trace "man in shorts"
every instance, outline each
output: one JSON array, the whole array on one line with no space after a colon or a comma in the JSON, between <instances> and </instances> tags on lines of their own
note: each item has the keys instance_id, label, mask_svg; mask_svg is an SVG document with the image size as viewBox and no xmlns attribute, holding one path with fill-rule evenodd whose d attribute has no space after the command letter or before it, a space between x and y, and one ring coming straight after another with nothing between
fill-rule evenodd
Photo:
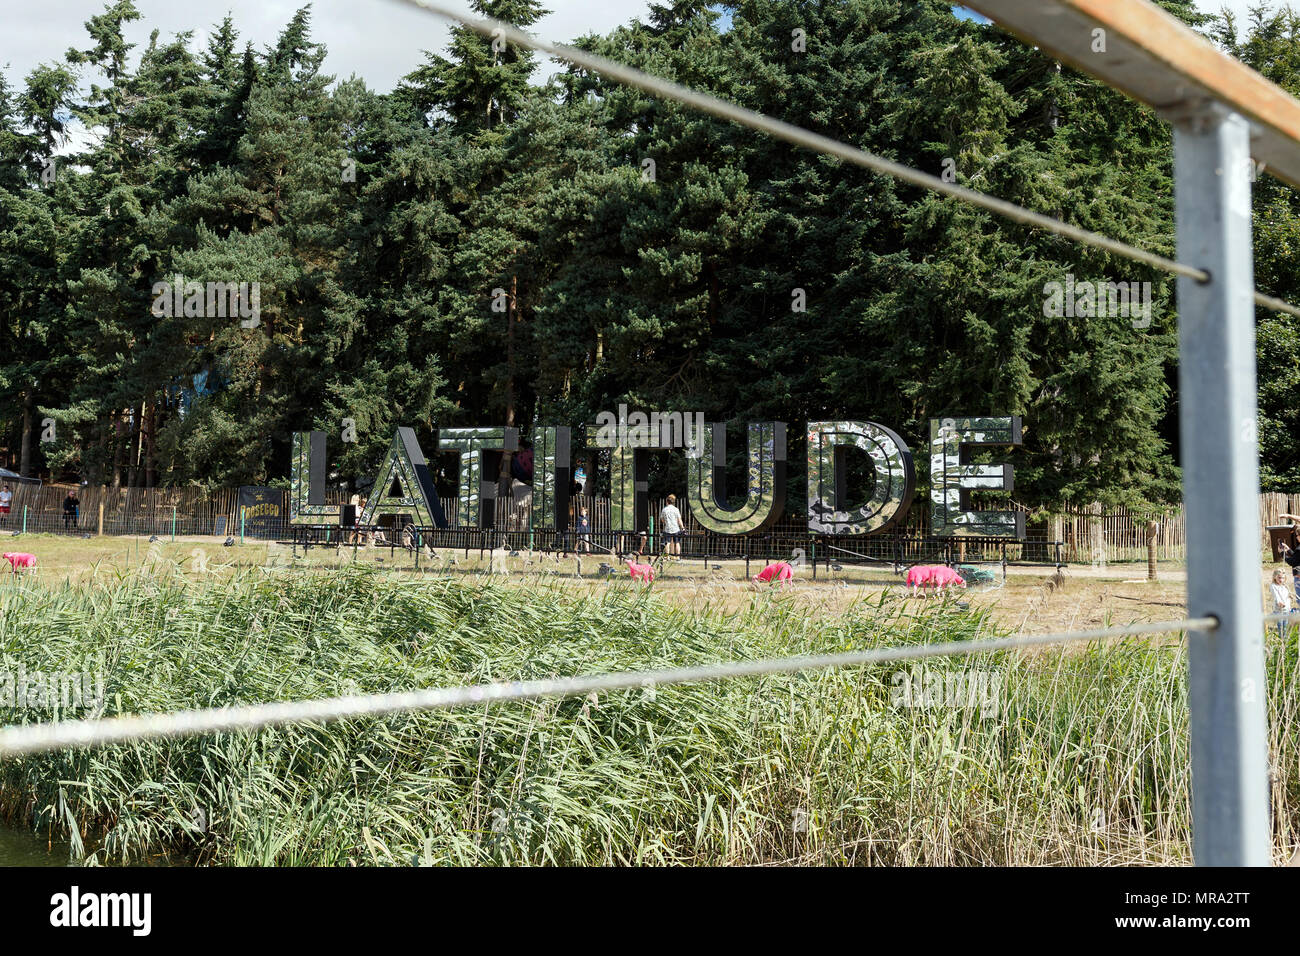
<instances>
[{"instance_id":1,"label":"man in shorts","mask_svg":"<svg viewBox=\"0 0 1300 956\"><path fill-rule=\"evenodd\" d=\"M664 553L680 560L680 537L683 532L683 520L680 512L676 506L676 499L675 495L670 494L665 505L660 514L660 526L664 539Z\"/></svg>"}]
</instances>

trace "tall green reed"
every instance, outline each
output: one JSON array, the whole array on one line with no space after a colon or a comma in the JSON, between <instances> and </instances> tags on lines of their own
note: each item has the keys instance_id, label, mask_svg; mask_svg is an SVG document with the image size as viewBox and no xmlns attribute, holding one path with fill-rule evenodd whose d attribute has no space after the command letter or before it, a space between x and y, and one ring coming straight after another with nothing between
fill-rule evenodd
<instances>
[{"instance_id":1,"label":"tall green reed","mask_svg":"<svg viewBox=\"0 0 1300 956\"><path fill-rule=\"evenodd\" d=\"M1185 656L1177 640L1133 640L1076 648L776 676L281 728L36 755L0 764L0 816L58 837L72 836L90 863L123 863L162 853L198 863L271 865L620 864L1092 864L1178 862L1189 858L1190 817ZM705 590L697 607L673 606L621 581L593 594L551 579L508 583L440 577L411 580L377 571L249 573L197 585L159 568L85 586L22 585L0 589L0 670L103 668L109 715L306 698L995 636L987 614L881 596L840 613L819 613L807 593L756 594L736 612L714 612ZM1279 854L1297 840L1296 642L1270 643L1269 676L1275 828ZM995 676L998 706L904 706L899 680L975 676ZM5 722L49 719L49 712L9 710Z\"/></svg>"}]
</instances>

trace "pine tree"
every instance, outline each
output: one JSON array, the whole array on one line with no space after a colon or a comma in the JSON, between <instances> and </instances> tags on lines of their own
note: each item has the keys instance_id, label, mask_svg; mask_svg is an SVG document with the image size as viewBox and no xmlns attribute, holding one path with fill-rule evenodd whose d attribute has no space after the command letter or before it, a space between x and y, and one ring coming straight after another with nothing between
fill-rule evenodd
<instances>
[{"instance_id":1,"label":"pine tree","mask_svg":"<svg viewBox=\"0 0 1300 956\"><path fill-rule=\"evenodd\" d=\"M912 442L923 474L928 420L950 414L1021 414L1027 426L1014 497L1033 506L1096 500L1152 509L1177 493L1175 306L1168 277L573 69L538 87L532 55L461 29L389 96L327 76L308 8L297 11L270 49L257 54L225 17L196 56L185 33L133 50L122 30L140 15L124 0L88 20L89 42L28 76L21 93L0 82L0 434L8 462L100 482L228 484L284 480L291 433L313 425L335 434L352 418L359 441L333 449L339 480L371 473L398 423L431 430L448 424L582 422L619 405L704 412L712 420L863 418L888 423ZM578 45L968 185L1169 255L1173 253L1170 132L1149 110L990 27L960 20L942 0L735 0L727 32L705 0L661 0L640 20ZM1265 487L1288 488L1300 475L1291 396L1300 380L1300 340L1293 318L1260 313L1260 431ZM1300 90L1300 19L1259 11L1241 33L1231 16L1211 21L1180 0L1163 5L1287 88ZM1257 283L1274 295L1300 299L1291 250L1300 242L1300 212L1289 190L1261 176L1255 184ZM1046 289L1063 279L1150 282L1155 301L1150 326L1123 316L1052 315ZM252 328L233 315L153 315L154 283L181 281L259 283L261 312ZM529 27L545 13L537 0L480 0L475 11ZM68 132L68 107L96 141L50 167ZM655 491L681 486L680 458L658 457ZM57 419L58 442L35 442L43 418ZM730 451L738 464L745 452L738 427ZM790 447L797 500L800 445ZM92 83L82 98L73 67Z\"/></svg>"},{"instance_id":2,"label":"pine tree","mask_svg":"<svg viewBox=\"0 0 1300 956\"><path fill-rule=\"evenodd\" d=\"M509 123L529 96L529 81L535 69L535 60L531 51L513 46L498 38L487 38L463 26L452 28L447 58L426 53L428 62L407 77L403 87L403 98L420 112L444 115L460 134L468 136ZM548 13L538 0L472 0L471 9L478 15L502 21L526 29Z\"/></svg>"},{"instance_id":3,"label":"pine tree","mask_svg":"<svg viewBox=\"0 0 1300 956\"><path fill-rule=\"evenodd\" d=\"M0 101L0 149L3 153L4 187L0 192L0 265L6 349L0 356L0 393L5 408L16 409L14 422L6 432L16 435L18 471L25 475L33 474L40 457L37 437L42 405L60 398L60 372L66 364L67 345L63 315L67 293L61 276L68 250L62 239L70 208L76 203L77 182L68 164L55 155L65 142L67 106L75 86L74 74L59 66L39 66L28 75L23 92L14 98L6 89Z\"/></svg>"},{"instance_id":4,"label":"pine tree","mask_svg":"<svg viewBox=\"0 0 1300 956\"><path fill-rule=\"evenodd\" d=\"M348 207L344 257L340 263L337 292L326 314L320 370L326 393L314 423L338 438L343 420L352 419L357 441L339 446L333 457L340 474L354 479L373 474L398 425L416 427L427 442L435 425L453 412L454 405L439 393L444 383L441 358L448 354L437 302L439 288L449 280L453 245L462 228L451 198L457 187L455 169L465 161L464 146L445 130L431 135L399 98L386 98L345 83L337 95L356 101L347 149L356 166L356 183L346 188L356 198Z\"/></svg>"},{"instance_id":5,"label":"pine tree","mask_svg":"<svg viewBox=\"0 0 1300 956\"><path fill-rule=\"evenodd\" d=\"M320 71L326 50L310 38L310 9L305 7L296 13L255 71L231 165L206 168L190 178L187 191L168 206L162 218L171 224L167 240L170 256L163 275L176 274L193 281L256 284L260 290L260 314L254 318L208 315L172 318L171 341L185 343L190 356L180 364L186 377L221 383L215 395L194 395L159 431L159 448L173 474L185 480L216 484L259 483L287 472L291 435L316 414L327 391L317 372L329 344L324 333L327 312L336 294L336 276L341 255L338 210L343 199L344 126L348 120L327 88L334 79ZM246 66L238 75L241 84L253 74Z\"/></svg>"},{"instance_id":6,"label":"pine tree","mask_svg":"<svg viewBox=\"0 0 1300 956\"><path fill-rule=\"evenodd\" d=\"M1295 399L1300 383L1300 318L1259 309L1257 313L1257 355L1259 407L1258 435L1260 444L1261 486L1265 491L1292 492L1300 485L1300 451L1294 437L1300 427L1300 408ZM1300 248L1300 202L1293 187L1269 177L1265 169L1251 168L1254 218L1255 281L1259 289L1294 302L1294 290L1300 289L1300 266L1296 253ZM1229 13L1216 23L1215 37L1228 51L1294 95L1300 93L1300 16L1288 9L1273 11L1260 8L1251 13L1249 35L1239 38L1236 21Z\"/></svg>"}]
</instances>

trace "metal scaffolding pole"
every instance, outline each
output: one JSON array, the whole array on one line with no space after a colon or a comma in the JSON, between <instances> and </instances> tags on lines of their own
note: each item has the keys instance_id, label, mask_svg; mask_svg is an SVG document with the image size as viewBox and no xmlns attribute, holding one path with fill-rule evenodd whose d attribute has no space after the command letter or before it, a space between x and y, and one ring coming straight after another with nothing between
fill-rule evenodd
<instances>
[{"instance_id":1,"label":"metal scaffolding pole","mask_svg":"<svg viewBox=\"0 0 1300 956\"><path fill-rule=\"evenodd\" d=\"M1180 432L1188 546L1188 615L1216 617L1221 624L1213 631L1189 635L1189 694L1195 863L1212 866L1270 865L1264 660L1258 519L1258 448L1256 434L1256 378L1250 184L1250 127L1241 116L1216 103L1202 101L1169 116L1175 125L1175 188L1177 255L1211 273L1207 282L1178 278Z\"/></svg>"}]
</instances>

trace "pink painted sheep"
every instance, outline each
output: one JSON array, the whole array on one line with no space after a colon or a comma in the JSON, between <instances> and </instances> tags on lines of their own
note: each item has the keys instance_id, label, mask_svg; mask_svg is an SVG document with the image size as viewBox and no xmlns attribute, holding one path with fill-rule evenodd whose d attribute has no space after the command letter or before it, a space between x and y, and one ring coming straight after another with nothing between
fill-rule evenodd
<instances>
[{"instance_id":1,"label":"pink painted sheep","mask_svg":"<svg viewBox=\"0 0 1300 956\"><path fill-rule=\"evenodd\" d=\"M938 566L930 576L929 584L942 590L946 590L950 585L965 588L967 582L953 569L946 566Z\"/></svg>"},{"instance_id":2,"label":"pink painted sheep","mask_svg":"<svg viewBox=\"0 0 1300 956\"><path fill-rule=\"evenodd\" d=\"M793 568L787 561L771 563L751 579L755 586L764 583L778 582L782 587L793 578Z\"/></svg>"},{"instance_id":3,"label":"pink painted sheep","mask_svg":"<svg viewBox=\"0 0 1300 956\"><path fill-rule=\"evenodd\" d=\"M920 565L909 568L906 578L906 583L914 596L919 590L923 590L928 595L935 590L945 590L951 585L966 587L966 583L957 572L946 566L940 565Z\"/></svg>"},{"instance_id":4,"label":"pink painted sheep","mask_svg":"<svg viewBox=\"0 0 1300 956\"><path fill-rule=\"evenodd\" d=\"M906 576L906 584L912 595L916 594L919 588L928 586L929 579L936 566L924 565L918 565L908 569Z\"/></svg>"},{"instance_id":5,"label":"pink painted sheep","mask_svg":"<svg viewBox=\"0 0 1300 956\"><path fill-rule=\"evenodd\" d=\"M29 553L4 553L2 557L11 564L12 572L16 574L19 568L35 568L36 564L36 557Z\"/></svg>"},{"instance_id":6,"label":"pink painted sheep","mask_svg":"<svg viewBox=\"0 0 1300 956\"><path fill-rule=\"evenodd\" d=\"M654 578L654 568L649 564L639 563L629 560L627 563L632 580L642 580L648 583L653 582Z\"/></svg>"}]
</instances>

